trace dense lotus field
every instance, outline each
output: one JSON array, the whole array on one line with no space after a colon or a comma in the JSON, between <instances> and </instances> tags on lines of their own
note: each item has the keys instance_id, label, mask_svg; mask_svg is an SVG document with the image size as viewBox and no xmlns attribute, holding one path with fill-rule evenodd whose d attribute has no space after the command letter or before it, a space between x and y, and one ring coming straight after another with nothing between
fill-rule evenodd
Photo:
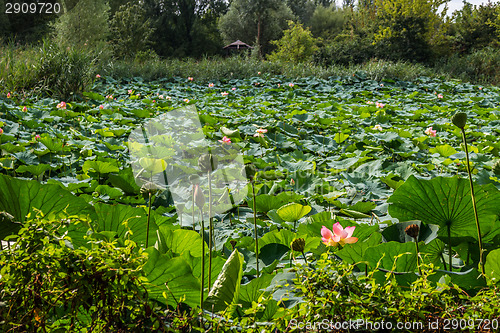
<instances>
[{"instance_id":1,"label":"dense lotus field","mask_svg":"<svg viewBox=\"0 0 500 333\"><path fill-rule=\"evenodd\" d=\"M71 251L97 246L99 242L113 243L116 248L139 252L144 260L135 263L149 300L172 309L202 307L236 321L247 316L265 326L279 320L289 326L294 319L284 310L305 302L303 292L293 286L301 269L323 270L326 260L338 262L354 276L366 275L382 285L392 278L398 286L409 286L428 270L431 283L455 285L472 294L500 279L500 166L495 166L500 150L500 88L421 78L413 82L365 79L361 74L346 78L285 80L260 74L250 79L197 82L196 78L171 78L147 83L138 78L120 81L98 76L91 90L71 100L26 97L14 91L0 98L0 228L0 236L13 250L16 238L9 235L27 232L30 221L61 221L55 239ZM232 149L240 153L241 165L250 164L242 174L249 179L239 201L203 219L206 244L201 242L201 216L224 197L224 192L209 192L201 156L185 153L182 170L190 169L199 178L186 187L184 202L178 205L166 185L157 183L158 175L176 171L169 159L177 143L167 131L161 138L169 150L164 158L136 159L129 136L150 121L174 110L197 112L203 133L214 149ZM35 326L57 327L71 311L54 305L47 310L40 304L57 304L54 294L25 310ZM481 258L461 130L450 119L457 111L468 114L465 130L484 254ZM150 172L150 182L141 182L136 166ZM2 277L15 276L4 260ZM84 304L72 310L83 312L93 310ZM90 323L100 318L81 316L79 320ZM50 280L50 269L38 276ZM30 275L24 283L30 284L37 278ZM212 166L214 174L226 165ZM230 190L225 196L237 197L237 192Z\"/></svg>"}]
</instances>

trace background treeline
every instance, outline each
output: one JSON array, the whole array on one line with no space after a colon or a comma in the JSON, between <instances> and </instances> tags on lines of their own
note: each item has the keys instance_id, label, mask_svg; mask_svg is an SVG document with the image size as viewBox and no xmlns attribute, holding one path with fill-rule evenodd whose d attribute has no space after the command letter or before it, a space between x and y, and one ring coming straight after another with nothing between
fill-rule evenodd
<instances>
[{"instance_id":1,"label":"background treeline","mask_svg":"<svg viewBox=\"0 0 500 333\"><path fill-rule=\"evenodd\" d=\"M246 52L241 65L248 66L249 57L262 65L262 61L279 62L285 67L307 64L326 73L331 66L350 66L383 61L420 64L465 80L495 83L500 82L500 2L476 6L466 3L463 9L448 16L441 10L446 0L174 0L45 0L62 6L59 14L5 14L6 0L0 0L0 35L2 46L0 79L14 88L22 83L7 82L7 74L23 73L28 65L37 69L38 75L17 80L38 82L39 89L55 83L46 76L52 66L63 68L75 62L93 66L103 73L116 75L135 74L158 76L173 73L184 74L182 65L173 59L184 59L186 63L226 55L222 46L239 39L255 47L250 52ZM166 72L159 69L170 62L178 64L176 68ZM14 0L10 3L21 3L21 0ZM232 73L240 73L236 68Z\"/></svg>"}]
</instances>

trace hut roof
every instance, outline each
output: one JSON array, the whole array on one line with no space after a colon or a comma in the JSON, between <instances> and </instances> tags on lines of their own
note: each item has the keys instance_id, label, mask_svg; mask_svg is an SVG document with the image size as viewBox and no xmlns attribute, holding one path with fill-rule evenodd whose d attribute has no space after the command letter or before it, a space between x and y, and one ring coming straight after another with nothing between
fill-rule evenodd
<instances>
[{"instance_id":1,"label":"hut roof","mask_svg":"<svg viewBox=\"0 0 500 333\"><path fill-rule=\"evenodd\" d=\"M239 40L236 41L224 47L223 49L240 49L249 48L253 48L253 47Z\"/></svg>"}]
</instances>

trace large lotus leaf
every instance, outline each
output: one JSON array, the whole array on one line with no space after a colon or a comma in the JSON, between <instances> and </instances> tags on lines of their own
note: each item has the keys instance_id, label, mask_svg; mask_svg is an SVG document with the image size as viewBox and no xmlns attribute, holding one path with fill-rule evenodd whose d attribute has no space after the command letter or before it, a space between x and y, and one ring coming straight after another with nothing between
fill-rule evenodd
<instances>
[{"instance_id":1,"label":"large lotus leaf","mask_svg":"<svg viewBox=\"0 0 500 333\"><path fill-rule=\"evenodd\" d=\"M187 230L181 229L173 230L168 226L160 226L158 232L158 240L156 246L160 253L165 253L171 250L174 254L181 255L186 252L195 257L202 257L202 240L200 234L192 230ZM204 242L205 254L208 254L208 246Z\"/></svg>"},{"instance_id":2,"label":"large lotus leaf","mask_svg":"<svg viewBox=\"0 0 500 333\"><path fill-rule=\"evenodd\" d=\"M268 274L262 274L261 276L252 280L248 283L241 286L239 296L239 302L242 302L250 306L254 301L258 301L259 297L265 292L264 289L268 287L273 279L274 275Z\"/></svg>"},{"instance_id":3,"label":"large lotus leaf","mask_svg":"<svg viewBox=\"0 0 500 333\"><path fill-rule=\"evenodd\" d=\"M485 269L487 276L491 279L493 283L498 283L500 280L500 249L497 249L492 251L487 255L485 265Z\"/></svg>"},{"instance_id":4,"label":"large lotus leaf","mask_svg":"<svg viewBox=\"0 0 500 333\"><path fill-rule=\"evenodd\" d=\"M364 270L366 266L366 263L364 263L363 257L367 249L374 246L378 245L382 239L382 235L377 232L371 235L368 239L363 242L358 242L348 246L344 247L339 251L335 253L342 259L352 264L357 264L360 270Z\"/></svg>"},{"instance_id":5,"label":"large lotus leaf","mask_svg":"<svg viewBox=\"0 0 500 333\"><path fill-rule=\"evenodd\" d=\"M389 214L401 221L419 220L427 224L435 224L440 226L439 236L448 236L447 228L449 225L451 237L464 237L469 236L477 239L477 232L471 198L468 179L436 177L430 180L423 180L410 176L406 182L396 190L388 200L391 204L389 208ZM491 184L481 186L475 185L475 196L479 219L483 235L490 233L500 212L500 192Z\"/></svg>"},{"instance_id":6,"label":"large lotus leaf","mask_svg":"<svg viewBox=\"0 0 500 333\"><path fill-rule=\"evenodd\" d=\"M481 289L487 286L485 277L481 275L481 271L480 273L475 267L464 272L453 272L437 269L435 273L428 276L428 279L433 282L438 282L446 284L452 283L457 285L465 290L470 294L472 293L474 294Z\"/></svg>"},{"instance_id":7,"label":"large lotus leaf","mask_svg":"<svg viewBox=\"0 0 500 333\"><path fill-rule=\"evenodd\" d=\"M215 312L223 311L231 304L238 299L241 281L243 273L243 257L236 248L230 256L224 265L207 297L204 307L208 310Z\"/></svg>"},{"instance_id":8,"label":"large lotus leaf","mask_svg":"<svg viewBox=\"0 0 500 333\"><path fill-rule=\"evenodd\" d=\"M176 307L179 300L183 299L183 302L193 307L199 305L200 289L200 284L199 279L194 276L192 268L187 260L183 257L176 257L172 258L168 255L162 254L154 248L148 248L149 259L143 269L145 275L148 280L146 287L150 298L167 304Z\"/></svg>"},{"instance_id":9,"label":"large lotus leaf","mask_svg":"<svg viewBox=\"0 0 500 333\"><path fill-rule=\"evenodd\" d=\"M95 209L98 216L97 221L97 231L111 231L116 232L118 237L123 238L129 238L137 243L139 246L146 247L147 225L147 213L143 208L139 208L123 205L112 205L97 203ZM155 241L157 238L156 231L159 229L154 220L158 217L156 213L152 211L149 228L149 246L154 245Z\"/></svg>"},{"instance_id":10,"label":"large lotus leaf","mask_svg":"<svg viewBox=\"0 0 500 333\"><path fill-rule=\"evenodd\" d=\"M296 203L290 203L280 207L277 211L278 215L285 221L289 222L293 222L297 221L301 218L308 214L311 210L311 206L304 206L300 204Z\"/></svg>"},{"instance_id":11,"label":"large lotus leaf","mask_svg":"<svg viewBox=\"0 0 500 333\"><path fill-rule=\"evenodd\" d=\"M64 216L78 215L79 216L84 215L94 217L95 213L94 208L82 198L76 196L57 185L48 184L41 184L36 181L30 181L18 179L3 175L0 175L0 212L4 211L12 215L15 221L23 223L26 219L26 217L30 212L32 217L36 216L34 210L40 210L44 215L65 213ZM12 229L14 234L17 227Z\"/></svg>"},{"instance_id":12,"label":"large lotus leaf","mask_svg":"<svg viewBox=\"0 0 500 333\"><path fill-rule=\"evenodd\" d=\"M280 198L276 196L267 194L262 194L257 196L256 197L256 210L259 212L266 213L270 211L271 210L280 208L283 204L285 202ZM253 198L247 201L249 207L253 207Z\"/></svg>"},{"instance_id":13,"label":"large lotus leaf","mask_svg":"<svg viewBox=\"0 0 500 333\"><path fill-rule=\"evenodd\" d=\"M380 260L379 267L389 271L404 272L413 272L417 266L416 245L411 243L387 242L389 243L383 243L373 247L366 249L362 259L367 262L371 268L376 268Z\"/></svg>"},{"instance_id":14,"label":"large lotus leaf","mask_svg":"<svg viewBox=\"0 0 500 333\"><path fill-rule=\"evenodd\" d=\"M100 174L105 174L114 172L118 173L119 172L119 168L115 165L109 162L93 160L89 160L85 161L82 167L82 171L86 172L90 170L96 172Z\"/></svg>"},{"instance_id":15,"label":"large lotus leaf","mask_svg":"<svg viewBox=\"0 0 500 333\"><path fill-rule=\"evenodd\" d=\"M412 242L414 239L406 234L405 229L410 225L415 224L419 226L419 230L418 241L423 241L426 243L428 243L437 237L437 233L439 229L439 227L435 225L425 225L420 222L422 221L407 221L394 224L384 229L382 233L386 241L395 241L403 243L406 242Z\"/></svg>"}]
</instances>

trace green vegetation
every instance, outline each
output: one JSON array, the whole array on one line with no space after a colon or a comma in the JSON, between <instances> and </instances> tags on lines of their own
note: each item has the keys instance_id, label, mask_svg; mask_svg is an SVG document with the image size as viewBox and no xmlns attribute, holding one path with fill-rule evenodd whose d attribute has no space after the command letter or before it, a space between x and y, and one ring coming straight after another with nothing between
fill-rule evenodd
<instances>
[{"instance_id":1,"label":"green vegetation","mask_svg":"<svg viewBox=\"0 0 500 333\"><path fill-rule=\"evenodd\" d=\"M497 327L497 306L498 288L500 185L498 174L499 136L498 88L424 77L409 81L386 79L376 81L361 74L325 79L309 77L290 81L261 72L248 79L227 79L206 83L194 76L146 82L139 78L119 81L99 74L83 93L70 102L12 91L0 101L0 237L3 241L0 256L0 327L6 331L66 330L95 329L125 331L134 326L146 331L185 329L232 331L285 330L287 326L353 320L416 323L425 327ZM186 154L181 160L199 170L186 195L186 204L176 208L168 191L156 183L137 184L133 163L149 168L128 153L135 143L128 140L129 133L159 115L186 108L196 106L205 136L219 148L229 144L240 149L251 181L243 201L210 219L200 219L221 196L209 190L218 180L207 169L221 170L226 166L208 158ZM463 136L465 132L474 192L473 206ZM159 172L173 167L169 156L158 166L149 166ZM170 145L168 138L151 136L150 140Z\"/></svg>"}]
</instances>

